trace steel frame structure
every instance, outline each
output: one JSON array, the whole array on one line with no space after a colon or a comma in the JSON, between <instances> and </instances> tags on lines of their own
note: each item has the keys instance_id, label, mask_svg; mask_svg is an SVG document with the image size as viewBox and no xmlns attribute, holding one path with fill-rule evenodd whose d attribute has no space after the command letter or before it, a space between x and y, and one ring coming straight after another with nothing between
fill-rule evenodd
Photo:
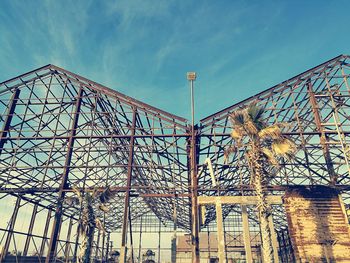
<instances>
[{"instance_id":1,"label":"steel frame structure","mask_svg":"<svg viewBox=\"0 0 350 263\"><path fill-rule=\"evenodd\" d=\"M298 185L328 185L341 190L346 204L350 182L349 149L350 137L350 85L348 81L350 70L350 56L341 55L260 93L205 118L193 127L189 121L139 101L54 65L48 65L0 83L0 209L7 199L15 197L16 203L10 210L1 210L11 214L7 227L1 230L4 234L4 251L8 250L13 235L18 231L14 229L19 208L26 205L31 205L28 230L24 233L25 241L23 254L27 256L29 244L34 240L33 228L39 214L44 214L46 218L40 244L36 244L38 256L50 262L62 254L76 257L80 235L73 235L77 229L81 208L74 200L73 187L84 190L109 187L115 194L108 213L97 212L109 232L96 234L96 251L101 257L108 256L110 232L121 231L121 251L122 257L126 252L128 233L132 231L132 224L145 215L153 214L164 224L171 222L177 227L191 233L194 261L198 260L198 232L215 220L215 208L206 208L205 221L200 222L198 212L194 213L192 207L197 205L197 196L224 196L247 195L251 193L249 170L244 157L244 150L233 154L228 164L224 160L224 152L231 144L229 114L254 102L264 108L267 123L286 122L290 124L284 132L296 142L298 151L292 163L281 159L281 169L269 179L269 190L272 195L282 193L288 187ZM274 208L276 228L281 230L283 241L286 227L281 206ZM223 206L223 218L238 209L235 205ZM68 227L63 238L61 227L66 221ZM212 176L207 165L208 158L211 162Z\"/></svg>"}]
</instances>

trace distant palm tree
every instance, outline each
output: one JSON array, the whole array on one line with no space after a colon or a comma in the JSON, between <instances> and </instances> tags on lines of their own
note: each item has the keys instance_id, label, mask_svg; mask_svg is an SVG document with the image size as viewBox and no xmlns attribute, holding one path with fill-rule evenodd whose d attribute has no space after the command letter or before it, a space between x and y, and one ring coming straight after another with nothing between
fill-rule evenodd
<instances>
[{"instance_id":1,"label":"distant palm tree","mask_svg":"<svg viewBox=\"0 0 350 263\"><path fill-rule=\"evenodd\" d=\"M143 258L142 263L155 263L154 256L155 258L155 252L153 252L153 251L149 249L150 250L148 250L143 254Z\"/></svg>"},{"instance_id":2,"label":"distant palm tree","mask_svg":"<svg viewBox=\"0 0 350 263\"><path fill-rule=\"evenodd\" d=\"M226 160L231 153L241 149L245 149L247 161L251 171L250 177L250 181L254 188L258 200L257 205L262 241L262 246L264 262L274 262L272 241L271 238L271 230L269 224L269 218L271 215L271 209L267 202L266 198L267 194L264 188L267 186L269 180L272 176L271 172L279 166L278 158L283 157L289 159L292 157L296 149L295 145L292 141L282 134L282 128L287 125L280 123L270 125L266 124L263 120L264 109L256 106L254 103L246 108L233 113L230 117L233 127L231 135L235 142L234 145L225 151Z\"/></svg>"},{"instance_id":3,"label":"distant palm tree","mask_svg":"<svg viewBox=\"0 0 350 263\"><path fill-rule=\"evenodd\" d=\"M111 198L113 194L111 192L109 188L107 188L101 192L96 190L91 193L85 191L85 193L81 193L77 188L72 188L76 195L82 208L82 213L80 221L80 234L83 238L81 245L81 250L79 254L78 261L80 263L90 263L90 258L92 250L92 244L94 235L95 227L105 232L104 226L99 219L95 217L94 203L99 202L98 208L104 212L108 212L109 208L105 205Z\"/></svg>"}]
</instances>

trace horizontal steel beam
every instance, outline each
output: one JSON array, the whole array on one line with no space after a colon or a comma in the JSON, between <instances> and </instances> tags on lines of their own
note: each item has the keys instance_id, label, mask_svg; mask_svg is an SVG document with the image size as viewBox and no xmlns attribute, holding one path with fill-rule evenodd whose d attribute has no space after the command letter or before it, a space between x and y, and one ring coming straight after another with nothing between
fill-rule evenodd
<instances>
[{"instance_id":1,"label":"horizontal steel beam","mask_svg":"<svg viewBox=\"0 0 350 263\"><path fill-rule=\"evenodd\" d=\"M43 140L66 140L72 137L71 136L42 136L38 137L32 136L22 136L18 137L8 137L5 139L9 141L14 140L34 140L38 141ZM135 135L134 138L155 138L159 139L166 138L188 138L192 136L188 133L183 133L179 134L157 134ZM95 135L77 135L73 137L75 139L127 139L131 137L131 135L99 135L101 136ZM320 132L314 131L316 132L286 132L282 134L292 136L294 135L296 136L305 135L320 135ZM199 137L230 137L230 133L216 133L214 134L198 134ZM338 134L338 131L325 131L324 134ZM343 131L342 133L346 135L350 134L350 131Z\"/></svg>"},{"instance_id":2,"label":"horizontal steel beam","mask_svg":"<svg viewBox=\"0 0 350 263\"><path fill-rule=\"evenodd\" d=\"M59 188L39 188L34 187L30 188L0 188L0 193L7 194L22 194L45 193L51 193L58 192ZM218 187L199 187L198 189L199 193L206 192L204 193L213 192L213 196L217 191L228 191L232 192L239 191L254 191L251 185L236 185L238 186ZM156 190L158 189L171 192L178 191L183 191L190 186L184 186L181 188L166 187L158 186L160 187L152 186L147 186L135 185L137 186L132 186L131 190L134 195L137 194L137 190ZM291 188L298 187L298 185L275 185L266 187L266 191L284 191ZM138 195L141 196L162 195L158 197L174 196L179 197L183 196L187 196L187 194L169 194L150 193L146 194L142 194ZM127 189L127 187L117 186L111 186L110 190L114 192L125 192ZM332 188L342 191L350 191L350 185L337 185ZM87 189L79 188L75 188L82 191L104 190L105 187L96 186L98 187L85 188ZM73 192L73 188L67 188L62 191L69 192ZM310 185L305 185L303 186L307 187Z\"/></svg>"},{"instance_id":3,"label":"horizontal steel beam","mask_svg":"<svg viewBox=\"0 0 350 263\"><path fill-rule=\"evenodd\" d=\"M70 138L77 139L127 139L131 137L131 135L99 135L101 136L95 135L77 135L73 136L26 136L12 137L8 137L5 139L10 141L13 140L34 140L38 141L39 140L66 140ZM187 138L191 136L189 133L183 133L181 134L159 134L135 135L134 138L177 138L182 137ZM229 136L229 134L225 134L225 136Z\"/></svg>"},{"instance_id":4,"label":"horizontal steel beam","mask_svg":"<svg viewBox=\"0 0 350 263\"><path fill-rule=\"evenodd\" d=\"M140 186L141 187L135 187L131 188L131 196L134 197L177 197L175 198L188 197L190 194L185 194L177 193L179 194L167 193L137 193L136 190L148 189L158 190L156 189L161 189L164 191L174 192L174 191L184 191L184 189L165 188L163 187ZM7 194L24 194L45 193L54 193L59 191L59 188L0 188L0 193ZM129 189L126 187L110 187L109 189L113 192L125 192ZM87 189L79 188L76 189L83 191L89 191L93 192L95 190L99 190L103 191L106 187L95 187ZM72 188L67 188L62 191L65 192L74 192Z\"/></svg>"},{"instance_id":5,"label":"horizontal steel beam","mask_svg":"<svg viewBox=\"0 0 350 263\"><path fill-rule=\"evenodd\" d=\"M198 199L198 203L199 205L212 204L219 204L217 203L224 204L231 204L250 205L254 205L258 203L258 197L256 196L199 196ZM282 204L282 197L280 196L271 196L271 195L266 197L269 204L273 204L277 205L278 204Z\"/></svg>"}]
</instances>

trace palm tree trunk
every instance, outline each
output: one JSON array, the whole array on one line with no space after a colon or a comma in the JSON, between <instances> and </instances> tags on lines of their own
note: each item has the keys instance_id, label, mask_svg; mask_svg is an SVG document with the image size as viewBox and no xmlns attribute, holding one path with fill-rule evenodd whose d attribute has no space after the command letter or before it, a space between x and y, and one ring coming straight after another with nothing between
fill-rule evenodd
<instances>
[{"instance_id":1,"label":"palm tree trunk","mask_svg":"<svg viewBox=\"0 0 350 263\"><path fill-rule=\"evenodd\" d=\"M266 263L274 263L275 261L273 254L273 248L271 235L271 231L269 223L269 217L273 215L271 215L271 209L266 199L266 194L263 188L264 183L264 177L262 165L264 161L258 147L256 148L254 147L256 150L252 155L250 160L254 171L254 178L253 182L256 195L258 200L257 205L260 227L262 242L263 261Z\"/></svg>"},{"instance_id":2,"label":"palm tree trunk","mask_svg":"<svg viewBox=\"0 0 350 263\"><path fill-rule=\"evenodd\" d=\"M90 228L89 231L84 237L82 244L82 257L81 262L84 263L89 263L91 262L91 258L92 246L94 235L94 228Z\"/></svg>"},{"instance_id":3,"label":"palm tree trunk","mask_svg":"<svg viewBox=\"0 0 350 263\"><path fill-rule=\"evenodd\" d=\"M90 255L91 257L93 238L94 240L95 221L95 217L93 208L90 199L87 199L86 207L84 207L83 214L83 220L86 221L86 225L84 229L82 245L81 246L81 250L79 258L79 263L89 263L91 262Z\"/></svg>"}]
</instances>

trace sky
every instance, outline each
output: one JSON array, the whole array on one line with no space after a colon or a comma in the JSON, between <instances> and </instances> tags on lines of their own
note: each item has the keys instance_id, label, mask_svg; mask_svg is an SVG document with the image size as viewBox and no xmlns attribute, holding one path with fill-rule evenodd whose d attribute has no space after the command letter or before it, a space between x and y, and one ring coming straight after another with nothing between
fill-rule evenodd
<instances>
[{"instance_id":1,"label":"sky","mask_svg":"<svg viewBox=\"0 0 350 263\"><path fill-rule=\"evenodd\" d=\"M186 71L196 71L198 76L195 85L196 121L268 88L340 54L350 54L349 13L350 1L342 0L333 1L319 0L267 1L249 0L183 1L161 0L126 0L102 1L82 0L66 1L36 0L30 1L0 0L0 82L47 64L53 64L59 66L166 111L190 119L190 94L186 75Z\"/></svg>"}]
</instances>

